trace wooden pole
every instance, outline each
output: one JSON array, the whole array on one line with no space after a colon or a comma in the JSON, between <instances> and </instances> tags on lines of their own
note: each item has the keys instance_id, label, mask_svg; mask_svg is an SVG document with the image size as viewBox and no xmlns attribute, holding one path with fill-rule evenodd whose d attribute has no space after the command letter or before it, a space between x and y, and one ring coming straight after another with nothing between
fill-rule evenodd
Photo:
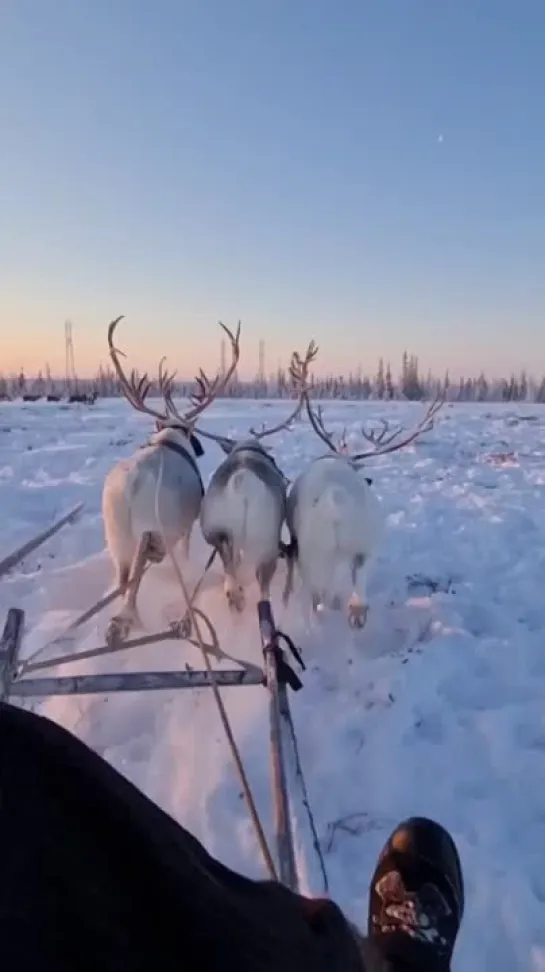
<instances>
[{"instance_id":1,"label":"wooden pole","mask_svg":"<svg viewBox=\"0 0 545 972\"><path fill-rule=\"evenodd\" d=\"M84 503L79 503L62 517L45 530L38 534L0 561L0 578L7 573L22 560L54 535L65 525L74 521L77 517L83 508Z\"/></svg>"}]
</instances>

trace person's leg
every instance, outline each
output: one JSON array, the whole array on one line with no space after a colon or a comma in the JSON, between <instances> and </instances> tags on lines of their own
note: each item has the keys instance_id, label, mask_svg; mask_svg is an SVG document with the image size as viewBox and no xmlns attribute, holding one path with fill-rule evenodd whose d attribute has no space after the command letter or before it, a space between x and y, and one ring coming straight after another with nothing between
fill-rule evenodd
<instances>
[{"instance_id":1,"label":"person's leg","mask_svg":"<svg viewBox=\"0 0 545 972\"><path fill-rule=\"evenodd\" d=\"M370 888L368 931L370 940L385 959L389 961L392 972L449 972L452 955L464 911L464 889L461 865L456 847L448 832L438 824L425 818L411 818L398 826L387 842L379 858Z\"/></svg>"},{"instance_id":2,"label":"person's leg","mask_svg":"<svg viewBox=\"0 0 545 972\"><path fill-rule=\"evenodd\" d=\"M363 966L356 938L339 909L331 901L308 901L273 882L253 882L232 872L210 857L200 844L88 747L52 721L0 702L0 934L2 965L7 968L113 972L152 970L250 972L327 972L376 972Z\"/></svg>"}]
</instances>

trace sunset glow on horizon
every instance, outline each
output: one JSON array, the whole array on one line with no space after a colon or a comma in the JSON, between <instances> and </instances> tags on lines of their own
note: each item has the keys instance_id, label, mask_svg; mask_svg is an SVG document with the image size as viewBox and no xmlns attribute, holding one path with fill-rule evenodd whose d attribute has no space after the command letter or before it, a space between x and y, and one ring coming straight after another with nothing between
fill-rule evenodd
<instances>
[{"instance_id":1,"label":"sunset glow on horizon","mask_svg":"<svg viewBox=\"0 0 545 972\"><path fill-rule=\"evenodd\" d=\"M72 320L77 372L89 377L108 362L106 329L113 316L126 315L118 337L132 367L153 372L163 354L184 379L201 367L213 373L220 363L220 321L243 324L240 377L256 376L259 342L265 341L265 371L272 373L313 338L320 347L316 373L375 372L380 356L397 371L405 348L436 374L505 374L525 368L537 375L545 373L545 213L542 207L545 130L537 124L545 78L545 6L515 9L508 0L497 0L493 18L470 0L451 6L348 2L341 6L280 1L272 7L220 0L184 5L162 0L158 5L45 3L5 4L0 15L0 80L8 98L0 166L1 372L65 372L64 321Z\"/></svg>"}]
</instances>

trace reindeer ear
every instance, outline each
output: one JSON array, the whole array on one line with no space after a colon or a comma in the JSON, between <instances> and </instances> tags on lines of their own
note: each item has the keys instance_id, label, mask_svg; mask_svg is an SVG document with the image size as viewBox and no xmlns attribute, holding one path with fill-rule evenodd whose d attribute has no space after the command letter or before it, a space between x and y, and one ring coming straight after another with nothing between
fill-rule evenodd
<instances>
[{"instance_id":1,"label":"reindeer ear","mask_svg":"<svg viewBox=\"0 0 545 972\"><path fill-rule=\"evenodd\" d=\"M189 439L194 452L197 458L201 458L204 454L204 449L199 439L194 434L190 434Z\"/></svg>"}]
</instances>

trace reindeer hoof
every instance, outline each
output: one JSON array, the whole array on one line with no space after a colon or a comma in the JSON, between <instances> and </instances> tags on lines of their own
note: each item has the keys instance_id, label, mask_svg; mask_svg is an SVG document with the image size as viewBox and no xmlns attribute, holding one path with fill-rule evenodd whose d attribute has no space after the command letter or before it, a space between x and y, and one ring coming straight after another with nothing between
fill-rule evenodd
<instances>
[{"instance_id":1,"label":"reindeer hoof","mask_svg":"<svg viewBox=\"0 0 545 972\"><path fill-rule=\"evenodd\" d=\"M369 611L369 607L366 605L350 605L349 608L348 617L349 625L353 628L357 630L363 629L367 621Z\"/></svg>"},{"instance_id":2,"label":"reindeer hoof","mask_svg":"<svg viewBox=\"0 0 545 972\"><path fill-rule=\"evenodd\" d=\"M231 610L241 613L244 609L245 605L245 600L244 591L241 587L233 589L229 589L226 593L227 602Z\"/></svg>"},{"instance_id":3,"label":"reindeer hoof","mask_svg":"<svg viewBox=\"0 0 545 972\"><path fill-rule=\"evenodd\" d=\"M125 615L118 615L111 618L106 631L105 641L108 647L113 648L128 638L132 627L132 619Z\"/></svg>"},{"instance_id":4,"label":"reindeer hoof","mask_svg":"<svg viewBox=\"0 0 545 972\"><path fill-rule=\"evenodd\" d=\"M312 597L312 611L314 615L318 614L323 613L324 609L324 604L323 600L321 596L313 592Z\"/></svg>"},{"instance_id":5,"label":"reindeer hoof","mask_svg":"<svg viewBox=\"0 0 545 972\"><path fill-rule=\"evenodd\" d=\"M146 550L146 557L149 562L156 565L163 562L165 555L165 551L161 539L158 537L154 537L149 540Z\"/></svg>"}]
</instances>

